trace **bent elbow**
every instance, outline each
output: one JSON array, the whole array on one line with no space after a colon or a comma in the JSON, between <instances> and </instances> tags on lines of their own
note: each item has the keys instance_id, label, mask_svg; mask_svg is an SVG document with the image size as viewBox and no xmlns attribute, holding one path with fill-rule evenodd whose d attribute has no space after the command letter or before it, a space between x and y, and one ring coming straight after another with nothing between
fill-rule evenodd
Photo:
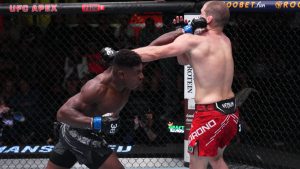
<instances>
[{"instance_id":1,"label":"bent elbow","mask_svg":"<svg viewBox=\"0 0 300 169\"><path fill-rule=\"evenodd\" d=\"M60 108L57 112L56 116L56 120L59 122L64 122L65 120L66 113L64 108Z\"/></svg>"}]
</instances>

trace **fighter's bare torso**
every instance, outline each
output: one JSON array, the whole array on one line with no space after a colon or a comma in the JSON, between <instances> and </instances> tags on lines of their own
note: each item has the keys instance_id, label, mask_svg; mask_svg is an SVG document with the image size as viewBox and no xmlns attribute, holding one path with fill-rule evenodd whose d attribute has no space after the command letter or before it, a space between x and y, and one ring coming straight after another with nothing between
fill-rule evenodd
<instances>
[{"instance_id":1,"label":"fighter's bare torso","mask_svg":"<svg viewBox=\"0 0 300 169\"><path fill-rule=\"evenodd\" d=\"M230 98L234 96L231 87L233 79L234 68L232 54L231 44L229 38L222 33L210 32L205 33L200 35L201 36L184 35L183 34L184 38L193 38L194 44L197 44L185 55L189 56L188 59L189 64L193 67L194 75L194 79L196 92L195 97L195 102L199 104L204 104L211 103Z\"/></svg>"},{"instance_id":2,"label":"fighter's bare torso","mask_svg":"<svg viewBox=\"0 0 300 169\"><path fill-rule=\"evenodd\" d=\"M114 113L116 117L123 107L124 107L128 100L130 93L130 89L125 89L119 90L115 88L111 84L112 79L111 73L113 72L109 69L89 81L84 85L79 93L72 97L67 101L66 105L72 107L78 111L85 113L88 116L92 117L96 115L102 115L106 113Z\"/></svg>"}]
</instances>

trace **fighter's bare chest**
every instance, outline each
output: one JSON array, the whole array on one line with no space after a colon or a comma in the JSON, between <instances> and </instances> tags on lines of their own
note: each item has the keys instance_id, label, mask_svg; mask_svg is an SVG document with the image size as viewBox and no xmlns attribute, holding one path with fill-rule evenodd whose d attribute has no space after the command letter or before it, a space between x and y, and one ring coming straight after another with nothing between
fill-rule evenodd
<instances>
[{"instance_id":1,"label":"fighter's bare chest","mask_svg":"<svg viewBox=\"0 0 300 169\"><path fill-rule=\"evenodd\" d=\"M122 92L108 91L103 97L99 98L99 100L95 102L94 109L95 113L101 113L115 112L119 112L126 104L128 100L130 92L128 91Z\"/></svg>"}]
</instances>

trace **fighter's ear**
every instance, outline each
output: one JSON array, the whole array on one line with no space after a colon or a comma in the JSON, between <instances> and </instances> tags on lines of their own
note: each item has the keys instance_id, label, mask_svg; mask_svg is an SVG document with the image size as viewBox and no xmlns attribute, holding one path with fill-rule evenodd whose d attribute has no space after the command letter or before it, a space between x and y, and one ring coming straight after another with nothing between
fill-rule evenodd
<instances>
[{"instance_id":1,"label":"fighter's ear","mask_svg":"<svg viewBox=\"0 0 300 169\"><path fill-rule=\"evenodd\" d=\"M206 20L208 25L209 24L210 24L214 18L212 18L214 17L210 15L211 16L207 16Z\"/></svg>"}]
</instances>

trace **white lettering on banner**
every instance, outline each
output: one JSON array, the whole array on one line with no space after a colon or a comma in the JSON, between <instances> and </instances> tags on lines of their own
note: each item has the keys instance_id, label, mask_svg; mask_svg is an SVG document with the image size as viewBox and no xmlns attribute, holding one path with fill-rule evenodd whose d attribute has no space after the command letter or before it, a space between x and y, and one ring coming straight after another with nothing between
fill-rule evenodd
<instances>
[{"instance_id":1,"label":"white lettering on banner","mask_svg":"<svg viewBox=\"0 0 300 169\"><path fill-rule=\"evenodd\" d=\"M41 153L47 153L52 151L54 147L55 146L49 145L47 146L42 146L40 150L38 151Z\"/></svg>"},{"instance_id":2,"label":"white lettering on banner","mask_svg":"<svg viewBox=\"0 0 300 169\"><path fill-rule=\"evenodd\" d=\"M192 132L190 136L189 135L189 140L193 140L197 137L201 136L203 134L207 131L214 127L215 125L216 127L216 122L213 120L212 120L208 122L203 126L199 127L196 131Z\"/></svg>"},{"instance_id":3,"label":"white lettering on banner","mask_svg":"<svg viewBox=\"0 0 300 169\"><path fill-rule=\"evenodd\" d=\"M260 1L258 3L257 1L256 8L265 8L266 6L266 4L265 4Z\"/></svg>"},{"instance_id":4,"label":"white lettering on banner","mask_svg":"<svg viewBox=\"0 0 300 169\"><path fill-rule=\"evenodd\" d=\"M2 153L7 147L8 146L4 146L0 147L0 153Z\"/></svg>"},{"instance_id":5,"label":"white lettering on banner","mask_svg":"<svg viewBox=\"0 0 300 169\"><path fill-rule=\"evenodd\" d=\"M19 151L19 146L14 146L10 148L3 153L18 153Z\"/></svg>"},{"instance_id":6,"label":"white lettering on banner","mask_svg":"<svg viewBox=\"0 0 300 169\"><path fill-rule=\"evenodd\" d=\"M184 96L187 100L188 99L194 98L195 94L194 76L194 73L192 67L189 65L188 65L184 67Z\"/></svg>"},{"instance_id":7,"label":"white lettering on banner","mask_svg":"<svg viewBox=\"0 0 300 169\"><path fill-rule=\"evenodd\" d=\"M36 152L39 147L40 146L36 146L32 148L31 146L25 146L21 152L22 153L26 153L28 150L31 154L32 153Z\"/></svg>"},{"instance_id":8,"label":"white lettering on banner","mask_svg":"<svg viewBox=\"0 0 300 169\"><path fill-rule=\"evenodd\" d=\"M131 151L132 147L133 146L127 145L129 146L123 146L112 145L108 145L108 147L112 149L114 152L116 149L116 152L122 153L120 152L125 153ZM126 148L124 149L123 147L124 147Z\"/></svg>"},{"instance_id":9,"label":"white lettering on banner","mask_svg":"<svg viewBox=\"0 0 300 169\"><path fill-rule=\"evenodd\" d=\"M124 151L123 147L125 146L119 146L117 150L117 152L124 152L122 153L127 152L129 152L130 151L132 147L131 146L127 146L124 148L126 148Z\"/></svg>"},{"instance_id":10,"label":"white lettering on banner","mask_svg":"<svg viewBox=\"0 0 300 169\"><path fill-rule=\"evenodd\" d=\"M36 145L34 146L0 146L0 154L16 154L20 153L24 154L31 153L50 153L54 148L54 146L52 145L46 145L42 146ZM131 151L132 150L132 146L130 145L123 145L125 146L119 145L109 145L107 146L118 153L127 153Z\"/></svg>"}]
</instances>

